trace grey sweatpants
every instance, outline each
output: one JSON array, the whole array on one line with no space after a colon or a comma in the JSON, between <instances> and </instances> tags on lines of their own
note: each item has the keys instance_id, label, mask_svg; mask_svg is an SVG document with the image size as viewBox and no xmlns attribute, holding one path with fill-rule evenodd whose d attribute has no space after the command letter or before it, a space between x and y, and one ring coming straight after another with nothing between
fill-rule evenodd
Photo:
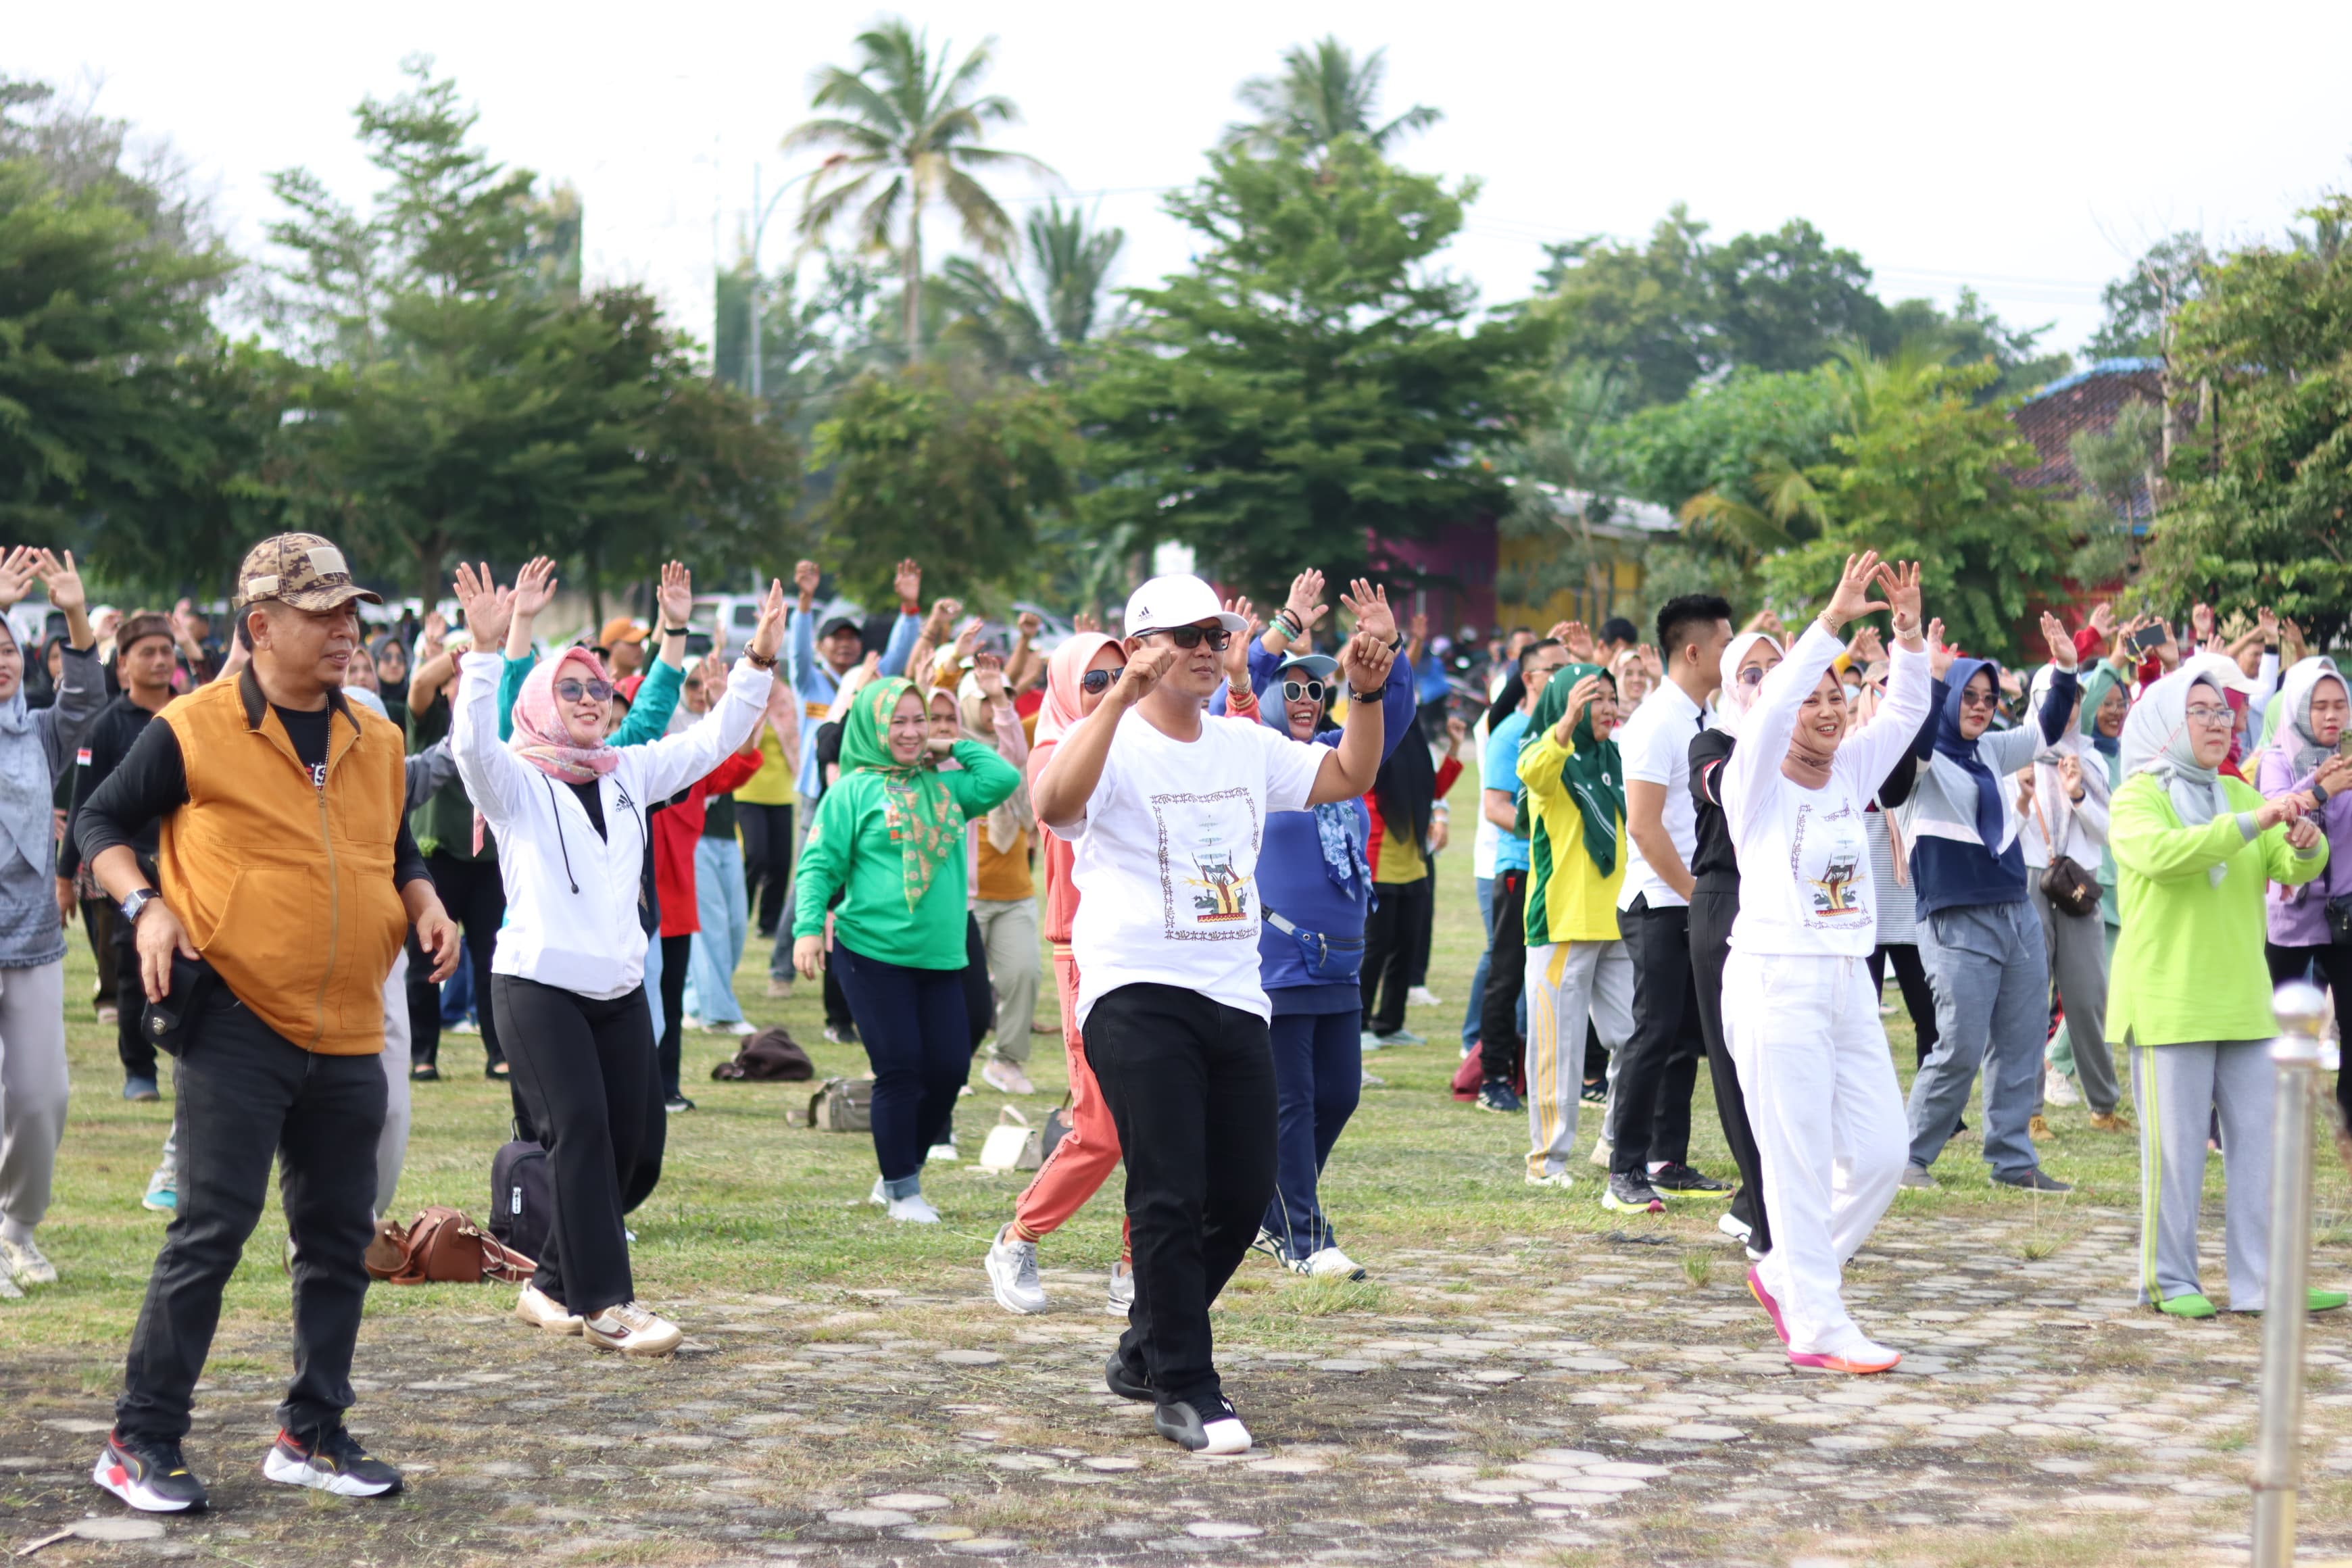
<instances>
[{"instance_id":1,"label":"grey sweatpants","mask_svg":"<svg viewBox=\"0 0 2352 1568\"><path fill-rule=\"evenodd\" d=\"M2151 1303L2186 1293L2200 1293L2197 1237L2211 1115L2220 1115L2225 1182L2224 1241L2231 1310L2259 1310L2266 1304L2269 1188L2273 1152L2275 1075L2265 1040L2129 1047L2142 1157L2141 1302Z\"/></svg>"},{"instance_id":2,"label":"grey sweatpants","mask_svg":"<svg viewBox=\"0 0 2352 1568\"><path fill-rule=\"evenodd\" d=\"M2103 1027L2107 998L2107 953L2105 921L2097 914L2075 916L2060 911L2034 881L2029 880L2030 896L2043 928L2045 956L2064 1015L2074 1068L2092 1111L2111 1114L2120 1102L2122 1089Z\"/></svg>"},{"instance_id":3,"label":"grey sweatpants","mask_svg":"<svg viewBox=\"0 0 2352 1568\"><path fill-rule=\"evenodd\" d=\"M1980 1063L1985 1068L1983 1154L1997 1176L2019 1177L2039 1167L2028 1126L2038 1107L2042 1055L2048 1022L2049 982L2041 923L2026 901L1949 907L1919 917L1916 941L1935 996L1938 1042L1915 1079L1908 1102L1911 1164L1930 1166L1958 1127Z\"/></svg>"},{"instance_id":4,"label":"grey sweatpants","mask_svg":"<svg viewBox=\"0 0 2352 1568\"><path fill-rule=\"evenodd\" d=\"M56 1154L66 1125L68 1091L63 1007L63 960L28 967L0 969L0 1218L28 1227L39 1225L50 1203Z\"/></svg>"},{"instance_id":5,"label":"grey sweatpants","mask_svg":"<svg viewBox=\"0 0 2352 1568\"><path fill-rule=\"evenodd\" d=\"M992 1060L1024 1065L1030 1055L1040 973L1039 929L1036 900L1029 899L1012 900L973 900L970 909L981 932L996 1003Z\"/></svg>"}]
</instances>

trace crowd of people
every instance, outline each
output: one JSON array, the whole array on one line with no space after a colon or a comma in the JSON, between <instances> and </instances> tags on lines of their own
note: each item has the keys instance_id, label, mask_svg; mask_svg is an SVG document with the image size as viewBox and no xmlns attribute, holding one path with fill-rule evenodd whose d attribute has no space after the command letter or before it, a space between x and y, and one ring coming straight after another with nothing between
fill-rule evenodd
<instances>
[{"instance_id":1,"label":"crowd of people","mask_svg":"<svg viewBox=\"0 0 2352 1568\"><path fill-rule=\"evenodd\" d=\"M1142 584L1112 635L1085 621L1050 646L1029 614L1000 643L904 561L885 618L819 612L816 563L770 586L745 646L695 657L691 577L671 563L654 589L655 617L542 647L555 565L457 569L457 614L365 636L365 590L329 540L288 533L247 556L225 645L197 612L91 612L70 558L22 547L0 559L0 612L42 584L59 629L34 661L0 628L0 1295L57 1279L37 1240L65 1117L65 927L83 920L131 1100L159 1098L158 1050L173 1057L174 1121L143 1201L171 1214L94 1480L144 1510L204 1505L180 1449L226 1284L281 1165L297 1357L267 1476L352 1497L401 1486L343 1427L370 1241L392 1211L418 1084L441 1077L443 1034L470 1026L552 1177L551 1232L514 1310L530 1327L634 1356L669 1354L683 1331L637 1298L627 1216L659 1184L688 1030L751 1034L734 984L748 941L769 940L768 996L820 985L826 1037L867 1058L876 1204L890 1222L938 1224L923 1173L955 1152L954 1110L971 1080L1025 1096L1041 972L1051 958L1068 1087L1066 1127L980 1260L1005 1310L1046 1310L1038 1251L1125 1163L1124 1235L1103 1298L1129 1323L1104 1376L1185 1448L1239 1453L1252 1439L1217 1374L1209 1308L1253 1247L1301 1276L1361 1279L1319 1190L1380 1049L1419 1043L1450 794L1475 763L1474 873L1486 942L1468 981L1455 1098L1527 1122L1524 1181L1571 1191L1589 1104L1600 1205L1626 1214L1713 1203L1791 1364L1865 1375L1898 1363L1845 1310L1841 1273L1902 1186L1927 1188L1981 1077L1981 1152L1996 1184L2063 1192L2037 1152L2055 1110L2084 1101L2095 1131L2140 1141L2144 1303L2179 1318L2215 1314L2196 1266L2199 1197L2210 1150L2224 1159L2229 1309L2267 1306L2270 988L2279 981L2337 982L2351 949L2348 678L2265 611L2230 640L2200 605L2190 640L2099 605L2075 633L2045 615L2046 665L2017 672L1945 645L1914 567L1861 554L1800 631L1705 595L1668 600L1647 644L1625 620L1447 644L1362 580L1335 596L1307 569L1270 616L1185 574ZM1731 1170L1694 1164L1691 1111L1703 1060ZM1906 1103L1882 1026L1888 970L1919 1043Z\"/></svg>"}]
</instances>

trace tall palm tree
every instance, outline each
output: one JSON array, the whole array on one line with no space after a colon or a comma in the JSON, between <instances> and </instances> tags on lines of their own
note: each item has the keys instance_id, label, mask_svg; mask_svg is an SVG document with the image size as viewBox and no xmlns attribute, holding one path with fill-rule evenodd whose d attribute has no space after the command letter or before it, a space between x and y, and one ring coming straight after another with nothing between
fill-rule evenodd
<instances>
[{"instance_id":1,"label":"tall palm tree","mask_svg":"<svg viewBox=\"0 0 2352 1568\"><path fill-rule=\"evenodd\" d=\"M823 67L812 81L812 108L835 113L805 121L784 137L785 150L824 145L846 155L808 185L798 226L804 240L814 243L852 208L862 249L897 255L904 280L902 310L909 360L919 357L923 262L922 219L925 209L939 201L953 210L965 238L986 255L1001 258L1008 253L1013 232L1011 219L972 171L1017 165L1051 178L1053 171L1034 157L982 145L991 127L1019 123L1017 107L1003 95L979 93L978 83L992 63L993 38L983 40L950 70L949 44L933 58L925 34L893 17L857 37L857 68Z\"/></svg>"},{"instance_id":2,"label":"tall palm tree","mask_svg":"<svg viewBox=\"0 0 2352 1568\"><path fill-rule=\"evenodd\" d=\"M1092 226L1083 210L1061 208L1055 199L1032 215L1024 226L1024 267L1007 266L1003 279L964 258L950 258L937 281L954 316L946 335L972 348L995 370L1056 380L1067 373L1074 352L1089 342L1119 331L1127 312L1108 300L1108 279L1126 237L1120 228Z\"/></svg>"},{"instance_id":3,"label":"tall palm tree","mask_svg":"<svg viewBox=\"0 0 2352 1568\"><path fill-rule=\"evenodd\" d=\"M1281 75L1249 79L1236 90L1239 102L1257 114L1256 121L1228 126L1225 143L1266 153L1286 139L1301 141L1313 152L1349 132L1363 136L1376 152L1385 153L1393 142L1436 123L1443 116L1440 110L1419 104L1382 124L1374 123L1385 73L1384 48L1375 48L1359 63L1349 47L1331 35L1313 44L1294 46L1284 53Z\"/></svg>"}]
</instances>

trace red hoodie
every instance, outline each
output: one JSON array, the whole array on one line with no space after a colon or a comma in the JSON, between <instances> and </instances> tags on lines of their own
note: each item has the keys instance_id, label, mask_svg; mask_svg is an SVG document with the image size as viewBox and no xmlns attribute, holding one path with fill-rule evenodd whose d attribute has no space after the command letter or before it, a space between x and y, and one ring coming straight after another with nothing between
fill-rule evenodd
<instances>
[{"instance_id":1,"label":"red hoodie","mask_svg":"<svg viewBox=\"0 0 2352 1568\"><path fill-rule=\"evenodd\" d=\"M695 854L706 820L709 796L728 794L749 783L763 763L761 752L732 753L703 779L691 785L677 803L652 814L656 887L662 910L661 935L665 937L696 933L699 930Z\"/></svg>"}]
</instances>

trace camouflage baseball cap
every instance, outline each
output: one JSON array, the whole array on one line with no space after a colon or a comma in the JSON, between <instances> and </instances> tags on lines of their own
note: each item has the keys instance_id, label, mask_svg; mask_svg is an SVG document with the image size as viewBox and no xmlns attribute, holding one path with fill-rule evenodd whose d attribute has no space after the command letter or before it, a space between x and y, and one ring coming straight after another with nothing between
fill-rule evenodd
<instances>
[{"instance_id":1,"label":"camouflage baseball cap","mask_svg":"<svg viewBox=\"0 0 2352 1568\"><path fill-rule=\"evenodd\" d=\"M382 596L355 584L342 552L324 537L306 532L290 532L271 537L251 548L239 569L236 607L241 611L257 602L275 600L304 611L328 611L356 600L381 605Z\"/></svg>"}]
</instances>

